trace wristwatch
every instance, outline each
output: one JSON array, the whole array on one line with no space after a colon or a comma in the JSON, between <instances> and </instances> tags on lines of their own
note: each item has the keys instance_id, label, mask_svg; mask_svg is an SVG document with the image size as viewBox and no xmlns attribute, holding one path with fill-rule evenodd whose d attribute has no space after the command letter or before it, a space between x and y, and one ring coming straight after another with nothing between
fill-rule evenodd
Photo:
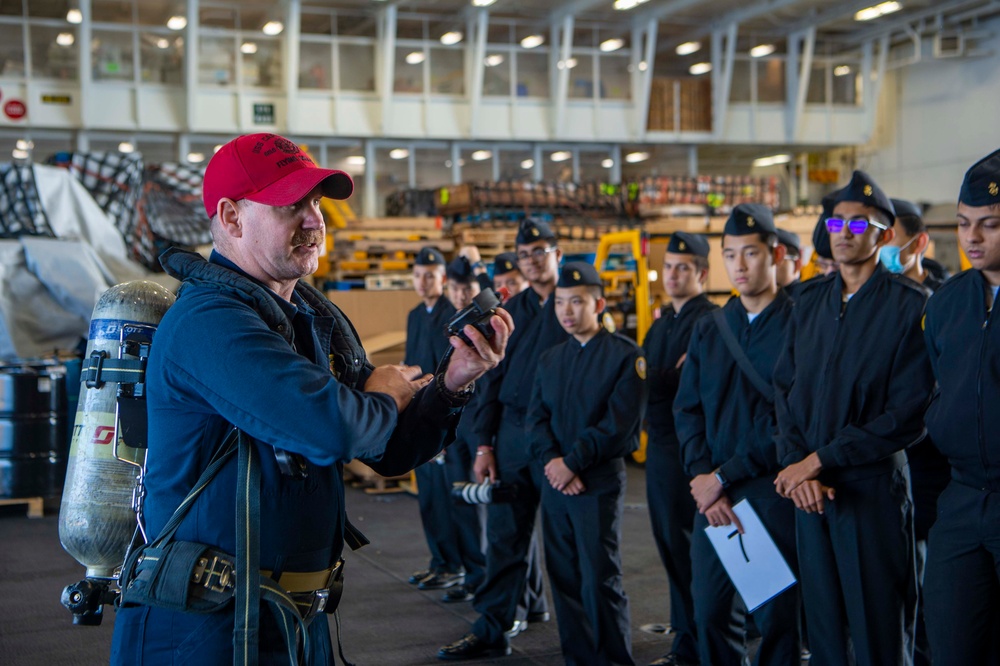
<instances>
[{"instance_id":1,"label":"wristwatch","mask_svg":"<svg viewBox=\"0 0 1000 666\"><path fill-rule=\"evenodd\" d=\"M730 483L722 473L720 468L715 471L714 474L715 478L717 479L723 489L727 489L729 487Z\"/></svg>"}]
</instances>

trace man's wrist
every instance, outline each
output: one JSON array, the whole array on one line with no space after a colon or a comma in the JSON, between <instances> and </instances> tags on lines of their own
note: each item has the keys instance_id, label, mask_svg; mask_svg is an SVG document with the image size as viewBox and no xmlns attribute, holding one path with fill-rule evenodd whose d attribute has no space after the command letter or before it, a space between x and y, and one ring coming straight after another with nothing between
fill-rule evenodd
<instances>
[{"instance_id":1,"label":"man's wrist","mask_svg":"<svg viewBox=\"0 0 1000 666\"><path fill-rule=\"evenodd\" d=\"M465 406L471 398L474 392L475 386L475 381L471 382L458 390L452 390L448 388L444 373L438 375L435 381L438 393L450 407L456 408Z\"/></svg>"},{"instance_id":2,"label":"man's wrist","mask_svg":"<svg viewBox=\"0 0 1000 666\"><path fill-rule=\"evenodd\" d=\"M494 451L494 447L489 445L478 445L476 452L477 457L483 456L488 454L492 455Z\"/></svg>"}]
</instances>

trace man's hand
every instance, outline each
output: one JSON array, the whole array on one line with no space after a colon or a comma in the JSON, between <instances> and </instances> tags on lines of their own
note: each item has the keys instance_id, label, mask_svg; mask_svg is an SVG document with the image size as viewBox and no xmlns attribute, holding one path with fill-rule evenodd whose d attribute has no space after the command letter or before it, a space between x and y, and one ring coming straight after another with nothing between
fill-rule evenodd
<instances>
[{"instance_id":1,"label":"man's hand","mask_svg":"<svg viewBox=\"0 0 1000 666\"><path fill-rule=\"evenodd\" d=\"M445 387L451 391L460 391L465 389L470 383L498 365L504 357L507 342L514 329L514 324L510 314L501 307L489 320L495 334L490 341L471 325L465 327L464 332L474 346L470 346L454 335L448 340L454 350L445 375Z\"/></svg>"},{"instance_id":2,"label":"man's hand","mask_svg":"<svg viewBox=\"0 0 1000 666\"><path fill-rule=\"evenodd\" d=\"M788 498L792 498L792 492L805 482L816 479L823 467L817 454L813 452L801 461L788 466L777 475L774 484L779 495Z\"/></svg>"},{"instance_id":3,"label":"man's hand","mask_svg":"<svg viewBox=\"0 0 1000 666\"><path fill-rule=\"evenodd\" d=\"M403 412L417 392L433 380L433 375L422 373L421 367L399 364L381 366L374 369L365 384L364 391L384 393L393 398L399 412Z\"/></svg>"},{"instance_id":4,"label":"man's hand","mask_svg":"<svg viewBox=\"0 0 1000 666\"><path fill-rule=\"evenodd\" d=\"M458 256L463 256L467 258L470 264L475 264L482 261L480 251L476 245L463 245L458 252ZM474 274L478 274L486 271L485 267L484 268L474 269Z\"/></svg>"},{"instance_id":5,"label":"man's hand","mask_svg":"<svg viewBox=\"0 0 1000 666\"><path fill-rule=\"evenodd\" d=\"M809 513L815 513L823 514L825 501L834 501L835 497L835 489L824 485L817 480L810 480L801 484L791 492L791 498L794 502L797 508Z\"/></svg>"},{"instance_id":6,"label":"man's hand","mask_svg":"<svg viewBox=\"0 0 1000 666\"><path fill-rule=\"evenodd\" d=\"M699 512L703 513L719 499L722 495L724 490L718 480L713 473L707 473L696 476L692 479L689 484L692 496L696 503Z\"/></svg>"},{"instance_id":7,"label":"man's hand","mask_svg":"<svg viewBox=\"0 0 1000 666\"><path fill-rule=\"evenodd\" d=\"M492 449L488 446L478 446L473 468L473 472L477 483L482 483L488 478L491 483L496 483L499 479L495 456Z\"/></svg>"},{"instance_id":8,"label":"man's hand","mask_svg":"<svg viewBox=\"0 0 1000 666\"><path fill-rule=\"evenodd\" d=\"M570 483L576 477L576 473L569 469L566 465L563 457L552 458L546 465L544 469L545 475L551 486L556 490L561 492L565 490Z\"/></svg>"},{"instance_id":9,"label":"man's hand","mask_svg":"<svg viewBox=\"0 0 1000 666\"><path fill-rule=\"evenodd\" d=\"M582 481L578 476L574 476L573 478L562 491L563 495L572 496L582 494L586 489Z\"/></svg>"},{"instance_id":10,"label":"man's hand","mask_svg":"<svg viewBox=\"0 0 1000 666\"><path fill-rule=\"evenodd\" d=\"M745 532L738 518L733 510L730 499L724 493L720 498L704 512L710 526L719 526L734 525L741 535Z\"/></svg>"}]
</instances>

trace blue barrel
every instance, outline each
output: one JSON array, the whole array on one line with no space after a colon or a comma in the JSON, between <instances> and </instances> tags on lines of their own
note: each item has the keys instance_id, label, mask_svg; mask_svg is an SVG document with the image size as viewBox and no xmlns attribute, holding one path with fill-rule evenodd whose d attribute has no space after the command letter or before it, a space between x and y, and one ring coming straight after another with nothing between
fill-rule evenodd
<instances>
[{"instance_id":1,"label":"blue barrel","mask_svg":"<svg viewBox=\"0 0 1000 666\"><path fill-rule=\"evenodd\" d=\"M66 474L69 438L66 368L59 364L30 364L0 366L0 498L7 499L33 497L51 498L60 496Z\"/></svg>"}]
</instances>

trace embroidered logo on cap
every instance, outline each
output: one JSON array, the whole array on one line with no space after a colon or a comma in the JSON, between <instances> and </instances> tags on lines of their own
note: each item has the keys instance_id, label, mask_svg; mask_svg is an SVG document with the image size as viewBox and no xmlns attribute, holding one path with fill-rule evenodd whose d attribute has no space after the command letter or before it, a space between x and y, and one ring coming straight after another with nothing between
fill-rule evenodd
<instances>
[{"instance_id":1,"label":"embroidered logo on cap","mask_svg":"<svg viewBox=\"0 0 1000 666\"><path fill-rule=\"evenodd\" d=\"M284 152L290 154L294 154L299 152L299 148L292 142L279 136L274 142L275 147Z\"/></svg>"},{"instance_id":2,"label":"embroidered logo on cap","mask_svg":"<svg viewBox=\"0 0 1000 666\"><path fill-rule=\"evenodd\" d=\"M581 278L581 276L579 272L578 271L574 271L572 275L574 280L579 281Z\"/></svg>"},{"instance_id":3,"label":"embroidered logo on cap","mask_svg":"<svg viewBox=\"0 0 1000 666\"><path fill-rule=\"evenodd\" d=\"M988 191L991 196L996 196L1000 193L1000 189L996 182L990 182L988 187Z\"/></svg>"},{"instance_id":4,"label":"embroidered logo on cap","mask_svg":"<svg viewBox=\"0 0 1000 666\"><path fill-rule=\"evenodd\" d=\"M873 188L870 184L866 184L863 189L863 192L865 196L871 196L873 192Z\"/></svg>"},{"instance_id":5,"label":"embroidered logo on cap","mask_svg":"<svg viewBox=\"0 0 1000 666\"><path fill-rule=\"evenodd\" d=\"M536 237L540 235L540 232L537 227L533 227L531 230L531 234Z\"/></svg>"},{"instance_id":6,"label":"embroidered logo on cap","mask_svg":"<svg viewBox=\"0 0 1000 666\"><path fill-rule=\"evenodd\" d=\"M751 228L755 226L755 221L753 217L752 216L748 216L747 221L747 226Z\"/></svg>"},{"instance_id":7,"label":"embroidered logo on cap","mask_svg":"<svg viewBox=\"0 0 1000 666\"><path fill-rule=\"evenodd\" d=\"M681 251L685 251L687 249L686 246L685 242L681 241L679 244L679 248Z\"/></svg>"}]
</instances>

